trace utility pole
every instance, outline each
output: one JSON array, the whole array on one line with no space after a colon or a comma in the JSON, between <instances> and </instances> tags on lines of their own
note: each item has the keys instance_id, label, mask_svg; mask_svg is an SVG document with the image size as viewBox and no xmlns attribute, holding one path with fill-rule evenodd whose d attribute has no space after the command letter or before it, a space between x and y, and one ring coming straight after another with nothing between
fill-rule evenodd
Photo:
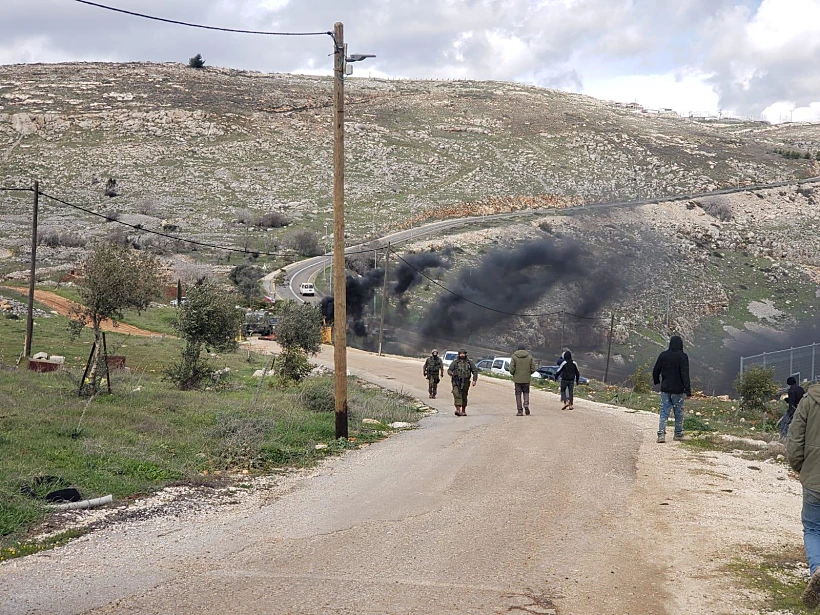
<instances>
[{"instance_id":1,"label":"utility pole","mask_svg":"<svg viewBox=\"0 0 820 615\"><path fill-rule=\"evenodd\" d=\"M559 356L563 356L563 349L564 329L564 317L565 313L564 310L561 310L561 324L559 350Z\"/></svg>"},{"instance_id":2,"label":"utility pole","mask_svg":"<svg viewBox=\"0 0 820 615\"><path fill-rule=\"evenodd\" d=\"M390 246L389 242L385 254L385 266L383 286L383 291L381 309L381 314L379 334L378 355L382 356L383 333L387 300L386 292L389 268Z\"/></svg>"},{"instance_id":3,"label":"utility pole","mask_svg":"<svg viewBox=\"0 0 820 615\"><path fill-rule=\"evenodd\" d=\"M31 350L33 330L33 309L35 285L36 254L38 227L39 193L39 182L35 180L33 188L34 194L32 224L31 251L29 290L27 312L26 335L24 349L24 354L27 358L31 356Z\"/></svg>"},{"instance_id":4,"label":"utility pole","mask_svg":"<svg viewBox=\"0 0 820 615\"><path fill-rule=\"evenodd\" d=\"M608 379L608 374L610 362L612 341L614 334L614 312L612 312L608 343L608 347L606 363L604 378L604 383L607 383Z\"/></svg>"},{"instance_id":5,"label":"utility pole","mask_svg":"<svg viewBox=\"0 0 820 615\"><path fill-rule=\"evenodd\" d=\"M334 71L333 75L334 125L334 148L333 152L334 174L333 199L334 224L332 277L336 291L334 295L334 321L333 340L334 344L335 416L335 435L337 439L348 437L347 369L346 344L346 328L347 322L344 241L344 93L345 61L344 28L342 22L336 22L334 26Z\"/></svg>"}]
</instances>

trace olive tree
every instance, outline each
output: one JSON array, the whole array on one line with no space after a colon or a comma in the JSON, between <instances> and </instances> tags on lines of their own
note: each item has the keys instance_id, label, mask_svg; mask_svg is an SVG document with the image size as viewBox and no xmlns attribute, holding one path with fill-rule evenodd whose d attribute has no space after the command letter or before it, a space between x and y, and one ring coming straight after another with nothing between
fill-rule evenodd
<instances>
[{"instance_id":1,"label":"olive tree","mask_svg":"<svg viewBox=\"0 0 820 615\"><path fill-rule=\"evenodd\" d=\"M207 361L202 356L202 349L221 351L233 351L237 345L236 339L242 323L242 313L235 308L233 296L210 281L205 281L193 287L187 292L186 301L178 310L173 326L185 342L180 360L167 369L166 374L180 389L187 390L198 388L204 380L212 375L213 371Z\"/></svg>"},{"instance_id":2,"label":"olive tree","mask_svg":"<svg viewBox=\"0 0 820 615\"><path fill-rule=\"evenodd\" d=\"M77 336L86 325L93 329L95 343L88 380L82 387L85 392L92 395L97 393L102 361L102 338L101 323L110 319L115 326L122 320L125 311L133 310L138 313L146 309L161 287L162 274L159 262L152 256L118 244L106 243L96 247L80 265L77 287L81 302L71 309L69 315L72 333Z\"/></svg>"},{"instance_id":3,"label":"olive tree","mask_svg":"<svg viewBox=\"0 0 820 615\"><path fill-rule=\"evenodd\" d=\"M282 350L274 365L274 370L283 378L298 380L310 373L310 366L307 359L308 355L314 355L318 353L321 347L322 317L319 307L312 304L306 303L299 305L292 301L286 301L280 309L276 329L276 336Z\"/></svg>"}]
</instances>

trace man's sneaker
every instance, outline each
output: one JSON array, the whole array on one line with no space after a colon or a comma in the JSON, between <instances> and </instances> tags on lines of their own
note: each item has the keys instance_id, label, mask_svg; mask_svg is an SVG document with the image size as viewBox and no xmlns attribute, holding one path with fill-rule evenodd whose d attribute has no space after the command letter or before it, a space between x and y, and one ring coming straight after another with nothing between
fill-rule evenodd
<instances>
[{"instance_id":1,"label":"man's sneaker","mask_svg":"<svg viewBox=\"0 0 820 615\"><path fill-rule=\"evenodd\" d=\"M517 410L516 416L524 416L524 415L523 411L519 410L518 412Z\"/></svg>"},{"instance_id":2,"label":"man's sneaker","mask_svg":"<svg viewBox=\"0 0 820 615\"><path fill-rule=\"evenodd\" d=\"M820 569L815 571L802 595L802 600L805 606L810 609L813 609L820 605Z\"/></svg>"},{"instance_id":3,"label":"man's sneaker","mask_svg":"<svg viewBox=\"0 0 820 615\"><path fill-rule=\"evenodd\" d=\"M673 436L673 440L678 441L682 441L684 440L684 436L682 434L680 435L675 435Z\"/></svg>"},{"instance_id":4,"label":"man's sneaker","mask_svg":"<svg viewBox=\"0 0 820 615\"><path fill-rule=\"evenodd\" d=\"M530 410L527 406L526 408L525 406L524 411L526 415L530 415Z\"/></svg>"},{"instance_id":5,"label":"man's sneaker","mask_svg":"<svg viewBox=\"0 0 820 615\"><path fill-rule=\"evenodd\" d=\"M665 443L665 435L659 435L657 438L657 443Z\"/></svg>"}]
</instances>

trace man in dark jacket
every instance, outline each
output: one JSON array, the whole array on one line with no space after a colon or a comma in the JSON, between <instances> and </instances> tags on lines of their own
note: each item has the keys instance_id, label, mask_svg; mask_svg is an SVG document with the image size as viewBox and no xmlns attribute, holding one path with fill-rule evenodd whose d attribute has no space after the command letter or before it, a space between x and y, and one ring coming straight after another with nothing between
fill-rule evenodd
<instances>
[{"instance_id":1,"label":"man in dark jacket","mask_svg":"<svg viewBox=\"0 0 820 615\"><path fill-rule=\"evenodd\" d=\"M478 371L473 362L467 356L467 351L461 348L458 352L458 357L449 365L447 374L451 376L455 409L455 416L466 416L466 412L467 400L471 376L473 386L477 384Z\"/></svg>"},{"instance_id":2,"label":"man in dark jacket","mask_svg":"<svg viewBox=\"0 0 820 615\"><path fill-rule=\"evenodd\" d=\"M580 373L576 363L573 361L571 352L568 350L563 353L559 367L555 375L555 379L560 381L560 392L561 400L564 404L562 410L574 410L574 387L579 383L580 377Z\"/></svg>"},{"instance_id":3,"label":"man in dark jacket","mask_svg":"<svg viewBox=\"0 0 820 615\"><path fill-rule=\"evenodd\" d=\"M529 398L531 380L531 376L535 369L535 365L533 357L526 349L525 344L520 344L516 352L512 354L509 371L513 379L517 410L517 416L530 415Z\"/></svg>"},{"instance_id":4,"label":"man in dark jacket","mask_svg":"<svg viewBox=\"0 0 820 615\"><path fill-rule=\"evenodd\" d=\"M427 358L423 367L424 376L428 381L428 391L430 399L435 399L437 392L437 387L440 380L444 373L443 362L439 356L437 349L433 349L430 357Z\"/></svg>"},{"instance_id":5,"label":"man in dark jacket","mask_svg":"<svg viewBox=\"0 0 820 615\"><path fill-rule=\"evenodd\" d=\"M809 608L815 608L820 605L820 384L811 385L798 405L788 432L786 446L788 463L798 473L803 489L803 501L801 517L804 533L804 545L811 578L802 596L804 604Z\"/></svg>"},{"instance_id":6,"label":"man in dark jacket","mask_svg":"<svg viewBox=\"0 0 820 615\"><path fill-rule=\"evenodd\" d=\"M658 356L653 372L653 381L655 385L660 384L660 417L657 442L661 443L665 442L666 427L671 409L674 413L674 440L683 440L683 426L684 404L685 397L691 397L691 388L688 356L683 351L683 342L680 336L671 336L669 344L669 348Z\"/></svg>"},{"instance_id":7,"label":"man in dark jacket","mask_svg":"<svg viewBox=\"0 0 820 615\"><path fill-rule=\"evenodd\" d=\"M788 406L786 411L780 422L780 434L783 439L787 436L788 430L796 409L798 405L805 393L803 387L799 385L794 377L790 376L786 381L789 386L786 399Z\"/></svg>"}]
</instances>

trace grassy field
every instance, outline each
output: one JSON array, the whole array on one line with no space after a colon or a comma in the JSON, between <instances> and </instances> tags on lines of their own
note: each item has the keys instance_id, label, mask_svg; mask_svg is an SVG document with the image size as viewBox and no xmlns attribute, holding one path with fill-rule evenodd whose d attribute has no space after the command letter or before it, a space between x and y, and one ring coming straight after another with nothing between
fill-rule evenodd
<instances>
[{"instance_id":1,"label":"grassy field","mask_svg":"<svg viewBox=\"0 0 820 615\"><path fill-rule=\"evenodd\" d=\"M112 391L88 400L76 395L90 347L91 333L86 331L78 340L69 339L65 317L38 318L34 348L66 356L66 369L46 375L12 367L23 345L25 320L0 319L0 359L6 367L0 371L0 543L0 561L41 548L26 542L29 531L48 514L41 496L62 487L76 487L85 499L112 494L116 500L145 494L175 483L199 484L223 481L226 475L240 473L265 473L281 467L307 466L324 457L383 437L391 431L387 424L396 421L417 421L422 415L421 406L409 398L351 379L349 393L350 440L336 441L332 377L316 377L294 385L271 379L261 382L252 375L270 359L266 356L245 352L210 357L214 368L228 369L227 375L200 391L179 391L163 378L164 369L178 356L181 342L175 339L133 338L114 333L108 334L109 352L125 355L129 370L111 372ZM145 312L145 326L164 320L166 310L154 308ZM28 486L40 497L32 497L20 491ZM362 423L365 418L378 420L380 424Z\"/></svg>"}]
</instances>

